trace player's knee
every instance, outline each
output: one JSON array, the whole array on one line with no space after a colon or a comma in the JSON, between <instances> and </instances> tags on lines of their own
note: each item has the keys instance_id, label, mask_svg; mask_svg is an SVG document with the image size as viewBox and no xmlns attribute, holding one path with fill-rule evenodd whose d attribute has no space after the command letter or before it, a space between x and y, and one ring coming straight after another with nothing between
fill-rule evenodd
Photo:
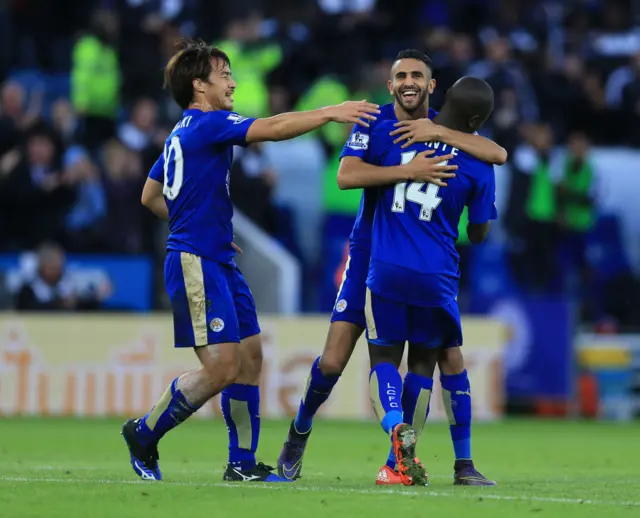
<instances>
[{"instance_id":1,"label":"player's knee","mask_svg":"<svg viewBox=\"0 0 640 518\"><path fill-rule=\"evenodd\" d=\"M461 347L457 346L458 347L450 347L442 350L438 359L438 365L442 374L447 375L453 375L462 373L465 369L464 358L462 352Z\"/></svg>"},{"instance_id":2,"label":"player's knee","mask_svg":"<svg viewBox=\"0 0 640 518\"><path fill-rule=\"evenodd\" d=\"M409 372L421 376L421 377L432 378L434 374L435 370L436 361L434 360L432 361L420 361L408 362L407 367Z\"/></svg>"},{"instance_id":3,"label":"player's knee","mask_svg":"<svg viewBox=\"0 0 640 518\"><path fill-rule=\"evenodd\" d=\"M320 358L318 365L320 372L326 376L340 376L342 372L346 366L346 362L345 362L340 358L331 354L327 355L323 354Z\"/></svg>"},{"instance_id":4,"label":"player's knee","mask_svg":"<svg viewBox=\"0 0 640 518\"><path fill-rule=\"evenodd\" d=\"M341 375L348 363L357 342L363 332L361 328L356 325L349 322L341 321L336 321L331 324L325 345L319 363L319 367L322 373L326 376L334 376Z\"/></svg>"},{"instance_id":5,"label":"player's knee","mask_svg":"<svg viewBox=\"0 0 640 518\"><path fill-rule=\"evenodd\" d=\"M219 382L225 387L237 382L237 380L240 376L242 363L240 354L238 353L230 355L219 363L219 371L211 376L212 381Z\"/></svg>"},{"instance_id":6,"label":"player's knee","mask_svg":"<svg viewBox=\"0 0 640 518\"><path fill-rule=\"evenodd\" d=\"M345 368L348 361L348 356L337 354L333 351L325 352L321 357L318 365L320 370L324 376L337 376L341 375Z\"/></svg>"},{"instance_id":7,"label":"player's knee","mask_svg":"<svg viewBox=\"0 0 640 518\"><path fill-rule=\"evenodd\" d=\"M206 350L197 350L205 376L206 383L207 383L218 390L236 382L241 370L241 355L237 343L226 343L213 346L208 346Z\"/></svg>"},{"instance_id":8,"label":"player's knee","mask_svg":"<svg viewBox=\"0 0 640 518\"><path fill-rule=\"evenodd\" d=\"M369 354L371 366L372 369L383 363L389 363L393 365L397 368L399 368L404 351L404 344L381 346L371 343L369 343Z\"/></svg>"}]
</instances>

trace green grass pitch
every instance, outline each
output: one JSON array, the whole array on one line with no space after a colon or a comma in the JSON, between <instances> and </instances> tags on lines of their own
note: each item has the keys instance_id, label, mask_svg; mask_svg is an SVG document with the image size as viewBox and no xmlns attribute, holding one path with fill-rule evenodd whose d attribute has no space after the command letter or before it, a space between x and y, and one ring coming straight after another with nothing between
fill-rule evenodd
<instances>
[{"instance_id":1,"label":"green grass pitch","mask_svg":"<svg viewBox=\"0 0 640 518\"><path fill-rule=\"evenodd\" d=\"M452 486L452 450L446 425L428 422L417 449L431 476L429 488L382 488L374 485L375 475L386 457L388 441L376 422L343 423L318 420L304 461L303 478L293 485L225 484L221 479L226 456L226 431L222 421L195 420L170 433L160 446L161 466L166 480L160 483L139 482L130 468L124 443L119 434L121 422L110 420L0 418L0 517L12 518L245 517L320 517L345 518L399 516L411 518L468 516L473 518L538 516L555 517L640 517L640 424L520 420L474 425L473 450L477 467L500 484L495 488L464 488ZM287 421L264 421L259 459L274 465L287 430Z\"/></svg>"}]
</instances>

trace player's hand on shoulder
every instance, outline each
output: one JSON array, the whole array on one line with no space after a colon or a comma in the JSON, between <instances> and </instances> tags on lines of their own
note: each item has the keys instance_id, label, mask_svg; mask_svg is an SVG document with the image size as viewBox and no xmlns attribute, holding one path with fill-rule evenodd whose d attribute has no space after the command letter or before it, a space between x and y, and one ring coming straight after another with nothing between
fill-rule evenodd
<instances>
[{"instance_id":1,"label":"player's hand on shoulder","mask_svg":"<svg viewBox=\"0 0 640 518\"><path fill-rule=\"evenodd\" d=\"M424 142L439 141L442 137L442 127L430 120L426 119L409 120L401 121L394 124L396 129L390 132L390 136L395 136L394 145L403 142L405 143L400 147L405 148L416 142Z\"/></svg>"},{"instance_id":2,"label":"player's hand on shoulder","mask_svg":"<svg viewBox=\"0 0 640 518\"><path fill-rule=\"evenodd\" d=\"M432 156L435 150L427 150L418 154L408 163L402 166L407 170L408 179L415 181L435 184L443 187L447 186L446 180L457 176L452 172L459 168L455 165L447 165L448 160L454 159L454 155Z\"/></svg>"},{"instance_id":3,"label":"player's hand on shoulder","mask_svg":"<svg viewBox=\"0 0 640 518\"><path fill-rule=\"evenodd\" d=\"M331 121L342 123L354 123L366 127L370 125L365 121L376 121L376 114L380 114L379 105L363 101L347 101L337 105L326 107L325 109Z\"/></svg>"}]
</instances>

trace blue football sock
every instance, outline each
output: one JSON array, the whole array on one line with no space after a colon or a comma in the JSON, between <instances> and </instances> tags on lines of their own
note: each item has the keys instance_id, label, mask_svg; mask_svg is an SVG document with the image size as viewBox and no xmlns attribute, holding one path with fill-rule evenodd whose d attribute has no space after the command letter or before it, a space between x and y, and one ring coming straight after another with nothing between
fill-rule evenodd
<instances>
[{"instance_id":1,"label":"blue football sock","mask_svg":"<svg viewBox=\"0 0 640 518\"><path fill-rule=\"evenodd\" d=\"M404 377L402 395L403 421L413 426L417 436L419 436L424 428L429 412L431 395L433 387L433 378L429 378L410 372ZM391 449L386 463L390 468L395 469L396 461L393 449Z\"/></svg>"},{"instance_id":2,"label":"blue football sock","mask_svg":"<svg viewBox=\"0 0 640 518\"><path fill-rule=\"evenodd\" d=\"M300 403L294 424L296 431L303 434L309 432L312 426L313 418L320 407L328 398L333 388L338 381L340 376L325 376L319 368L320 356L314 362L307 380L306 388Z\"/></svg>"},{"instance_id":3,"label":"blue football sock","mask_svg":"<svg viewBox=\"0 0 640 518\"><path fill-rule=\"evenodd\" d=\"M441 375L440 379L443 391L443 403L449 419L450 425L450 431L454 449L456 460L471 459L471 432L472 410L470 385L466 369L462 373L454 375Z\"/></svg>"},{"instance_id":4,"label":"blue football sock","mask_svg":"<svg viewBox=\"0 0 640 518\"><path fill-rule=\"evenodd\" d=\"M256 464L255 454L258 446L260 431L260 398L259 387L254 385L232 384L221 393L221 406L229 437L229 464L241 470L247 470L253 468Z\"/></svg>"},{"instance_id":5,"label":"blue football sock","mask_svg":"<svg viewBox=\"0 0 640 518\"><path fill-rule=\"evenodd\" d=\"M200 408L190 404L180 390L177 388L178 378L176 378L166 390L151 411L142 418L136 429L140 442L144 445L156 443L170 430L186 420L189 417Z\"/></svg>"},{"instance_id":6,"label":"blue football sock","mask_svg":"<svg viewBox=\"0 0 640 518\"><path fill-rule=\"evenodd\" d=\"M404 422L412 425L417 435L421 434L428 416L430 407L430 400L433 387L433 379L409 372L405 376L403 384L402 401L404 416Z\"/></svg>"},{"instance_id":7,"label":"blue football sock","mask_svg":"<svg viewBox=\"0 0 640 518\"><path fill-rule=\"evenodd\" d=\"M390 363L381 363L374 367L370 372L370 394L376 415L386 433L390 434L395 427L403 422L401 398L402 390L402 379L396 367Z\"/></svg>"}]
</instances>

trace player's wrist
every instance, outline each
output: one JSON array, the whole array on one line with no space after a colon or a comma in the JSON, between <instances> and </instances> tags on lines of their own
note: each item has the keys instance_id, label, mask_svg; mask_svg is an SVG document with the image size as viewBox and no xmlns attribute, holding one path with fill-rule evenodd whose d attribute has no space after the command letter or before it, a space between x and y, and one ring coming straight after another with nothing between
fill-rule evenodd
<instances>
[{"instance_id":1,"label":"player's wrist","mask_svg":"<svg viewBox=\"0 0 640 518\"><path fill-rule=\"evenodd\" d=\"M417 172L412 168L410 164L406 164L398 166L399 168L402 172L402 176L405 181L415 181L417 176Z\"/></svg>"},{"instance_id":2,"label":"player's wrist","mask_svg":"<svg viewBox=\"0 0 640 518\"><path fill-rule=\"evenodd\" d=\"M451 134L448 128L445 127L440 125L434 124L436 133L435 141L447 143L447 141L450 137Z\"/></svg>"},{"instance_id":3,"label":"player's wrist","mask_svg":"<svg viewBox=\"0 0 640 518\"><path fill-rule=\"evenodd\" d=\"M317 110L325 122L335 122L337 117L335 111L336 106L326 106L328 107L321 108Z\"/></svg>"}]
</instances>

